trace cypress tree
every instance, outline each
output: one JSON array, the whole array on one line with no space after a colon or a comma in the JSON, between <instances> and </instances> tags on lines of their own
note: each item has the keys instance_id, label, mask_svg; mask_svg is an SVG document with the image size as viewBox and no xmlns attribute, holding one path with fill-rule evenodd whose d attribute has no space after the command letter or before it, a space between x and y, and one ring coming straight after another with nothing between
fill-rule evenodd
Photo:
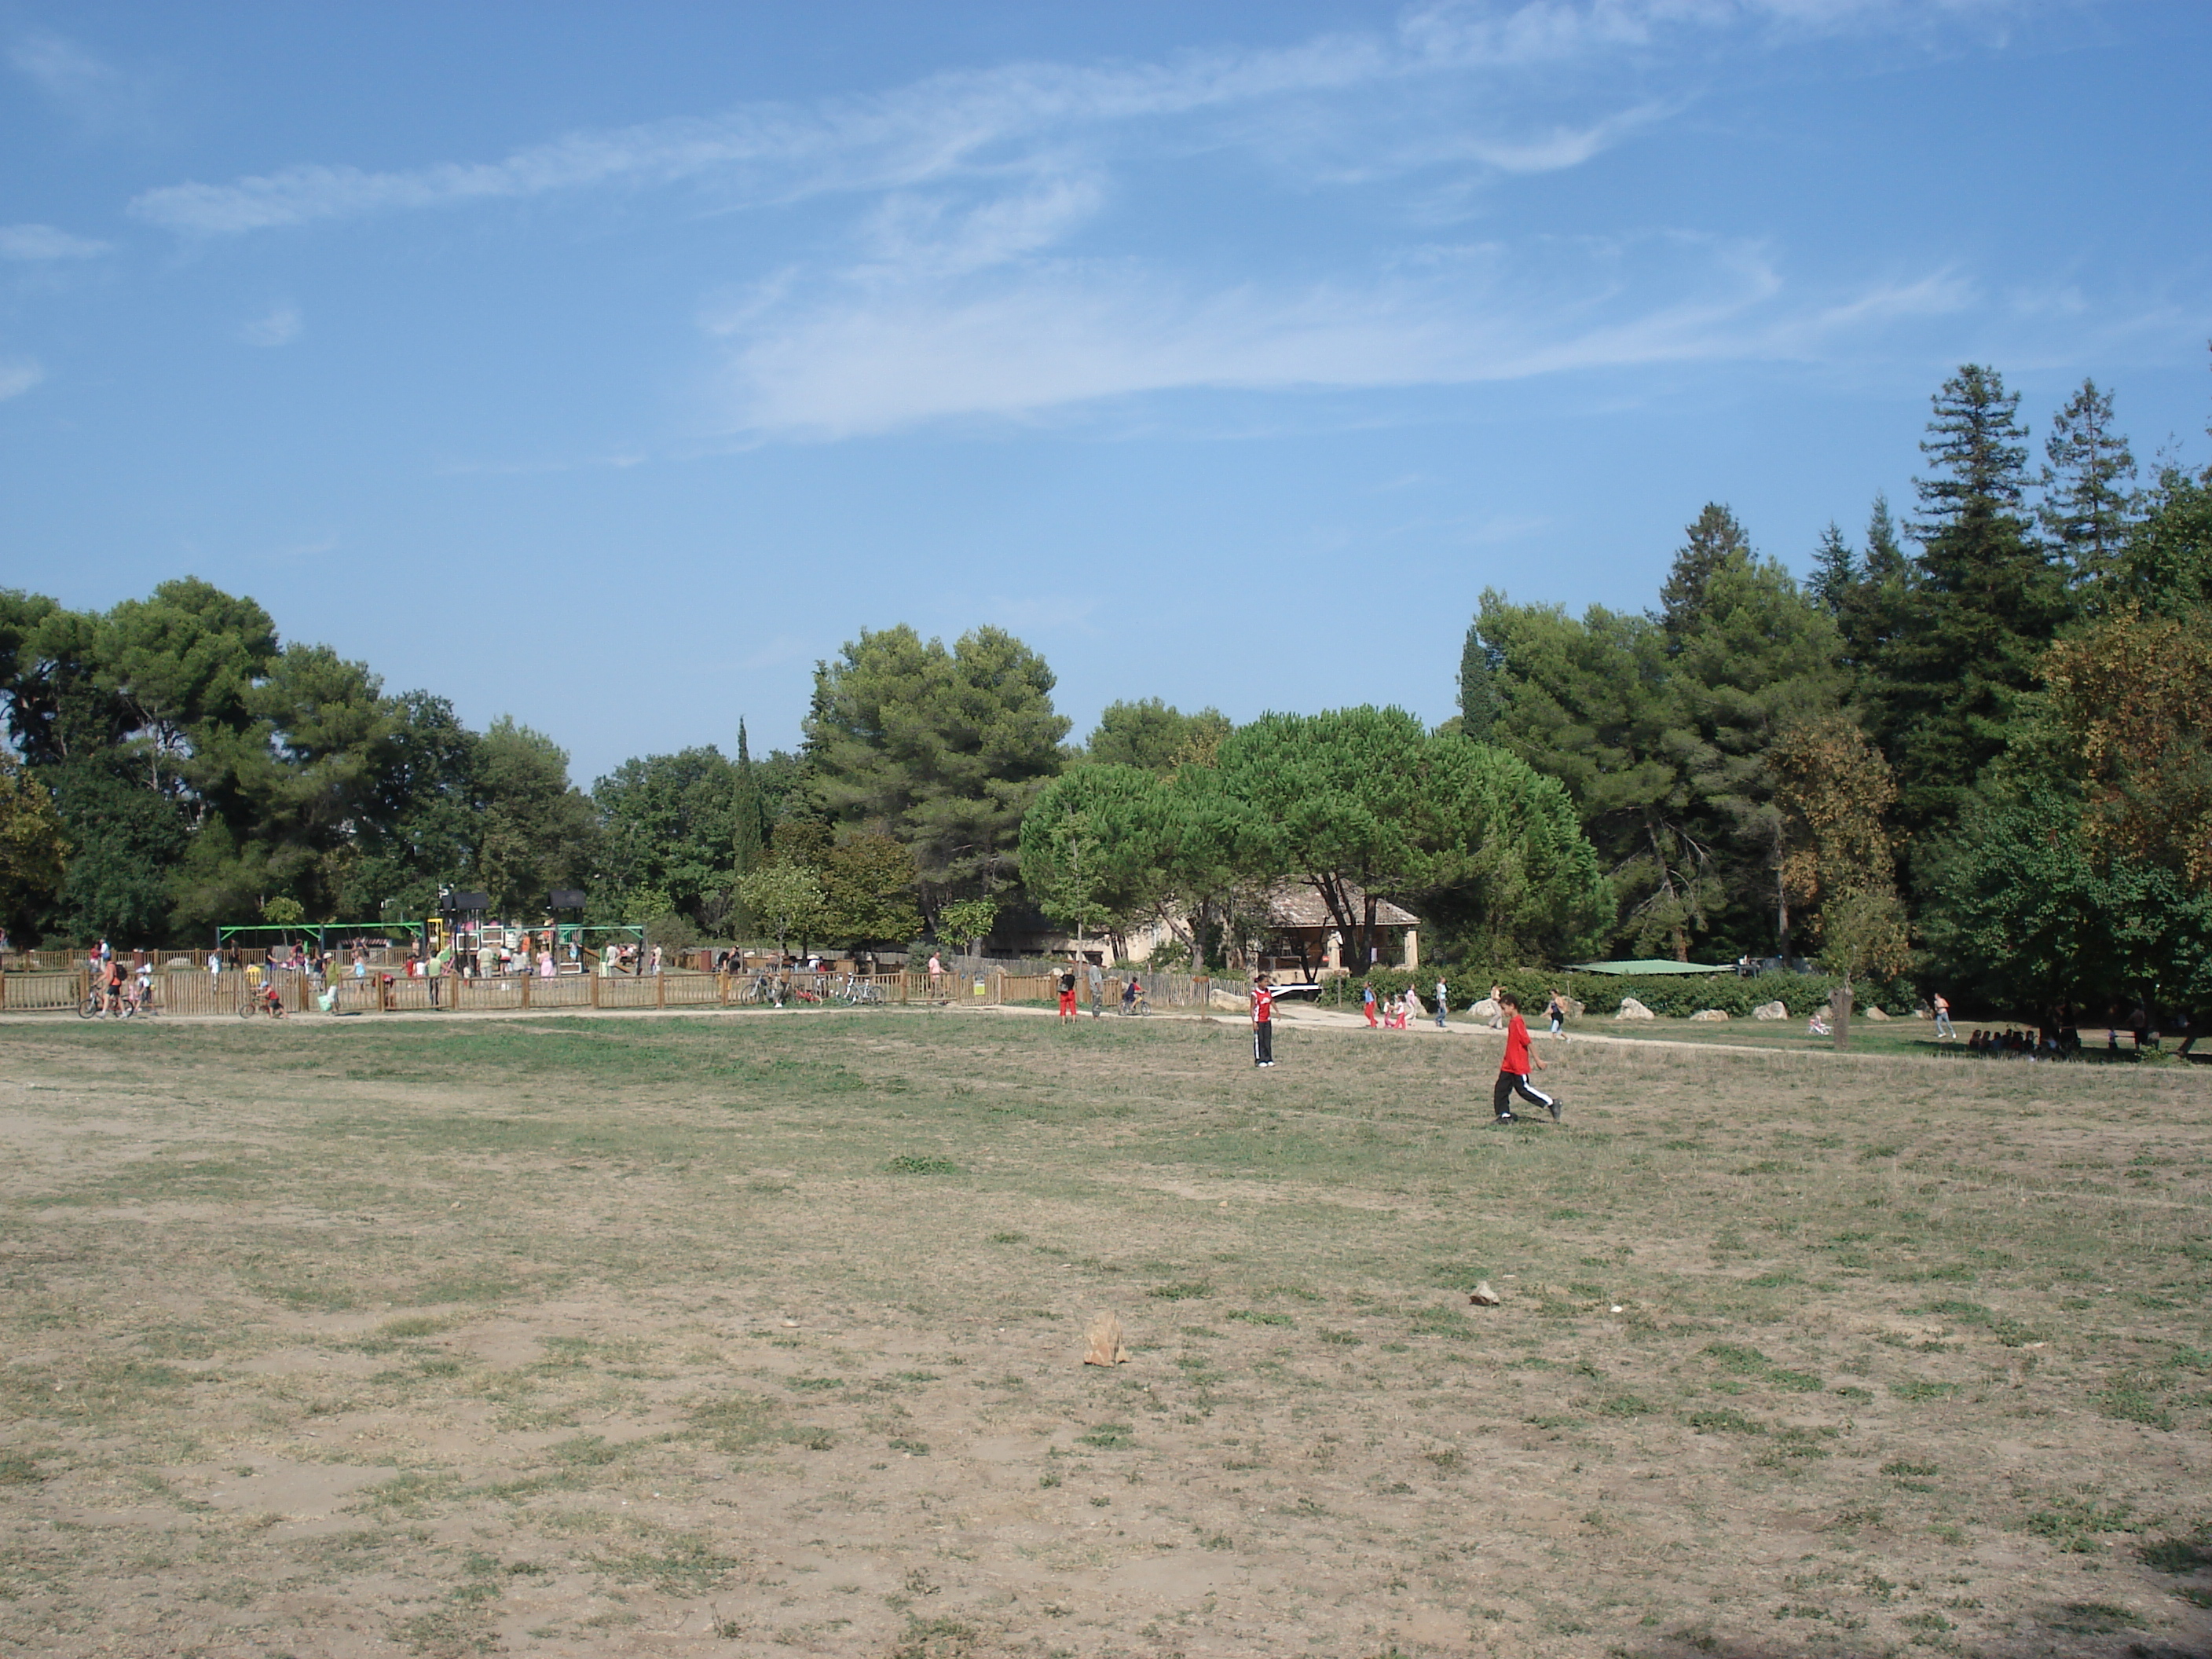
<instances>
[{"instance_id":1,"label":"cypress tree","mask_svg":"<svg viewBox=\"0 0 2212 1659\"><path fill-rule=\"evenodd\" d=\"M735 765L737 775L733 813L732 912L731 923L733 937L742 940L751 937L755 919L743 896L742 882L763 863L764 831L762 795L750 754L747 730L741 716Z\"/></svg>"}]
</instances>

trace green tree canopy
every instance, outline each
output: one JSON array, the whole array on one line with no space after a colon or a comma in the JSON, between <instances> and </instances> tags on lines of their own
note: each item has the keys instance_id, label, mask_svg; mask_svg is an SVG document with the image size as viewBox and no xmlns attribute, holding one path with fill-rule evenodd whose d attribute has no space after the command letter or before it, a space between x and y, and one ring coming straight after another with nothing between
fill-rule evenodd
<instances>
[{"instance_id":1,"label":"green tree canopy","mask_svg":"<svg viewBox=\"0 0 2212 1659\"><path fill-rule=\"evenodd\" d=\"M1921 547L1902 627L1881 653L1870 689L1875 732L1898 773L1900 824L1910 834L1939 829L1951 820L1984 768L2002 751L2020 699L2033 684L2035 661L2073 611L2064 572L2035 534L2027 508L2026 430L2017 421L2018 394L2008 392L1996 371L1969 363L1938 392L1923 451L1931 464L1930 476L1915 482L1923 516L1911 527Z\"/></svg>"},{"instance_id":2,"label":"green tree canopy","mask_svg":"<svg viewBox=\"0 0 2212 1659\"><path fill-rule=\"evenodd\" d=\"M1002 629L983 627L962 636L951 650L902 625L848 642L836 661L817 664L812 702L805 726L812 792L835 823L882 830L908 847L915 857L926 901L1000 884L1013 873L1022 817L1044 781L1059 770L1068 722L1052 709L1053 676L1042 658Z\"/></svg>"},{"instance_id":3,"label":"green tree canopy","mask_svg":"<svg viewBox=\"0 0 2212 1659\"><path fill-rule=\"evenodd\" d=\"M1234 728L1227 718L1212 707L1188 715L1158 698L1109 704L1085 744L1085 757L1093 764L1121 764L1166 774L1186 763L1210 763L1222 739Z\"/></svg>"},{"instance_id":4,"label":"green tree canopy","mask_svg":"<svg viewBox=\"0 0 2212 1659\"><path fill-rule=\"evenodd\" d=\"M647 886L667 894L677 908L698 921L703 899L723 889L736 867L740 814L741 773L714 745L630 760L594 784L591 795L599 817L599 865L604 878L619 890ZM757 793L751 798L756 849L758 844Z\"/></svg>"}]
</instances>

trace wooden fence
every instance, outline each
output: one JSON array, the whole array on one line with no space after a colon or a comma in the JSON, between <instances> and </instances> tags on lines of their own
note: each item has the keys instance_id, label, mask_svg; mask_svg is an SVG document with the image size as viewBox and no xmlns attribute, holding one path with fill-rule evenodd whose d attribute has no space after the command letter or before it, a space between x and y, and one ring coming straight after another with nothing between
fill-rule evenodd
<instances>
[{"instance_id":1,"label":"wooden fence","mask_svg":"<svg viewBox=\"0 0 2212 1659\"><path fill-rule=\"evenodd\" d=\"M655 975L567 974L550 978L524 975L431 979L373 972L364 977L337 975L335 1013L581 1010L629 1010L742 1006L779 987L785 1006L848 1002L901 1006L1053 1003L1058 975L908 971L868 975L795 973L784 981L748 972L725 975L679 969ZM288 1012L302 1014L316 1008L316 987L306 974L283 969L270 975L180 969L158 971L152 978L152 1005L163 1013L181 1017L234 1015L264 983L273 982ZM65 971L19 971L0 974L0 1012L70 1012L80 1006L93 981L82 967ZM1152 1008L1206 1008L1218 994L1207 977L1164 974L1139 976ZM1108 976L1103 1003L1118 1012L1125 976ZM1088 981L1079 975L1079 1000L1088 1006Z\"/></svg>"},{"instance_id":2,"label":"wooden fence","mask_svg":"<svg viewBox=\"0 0 2212 1659\"><path fill-rule=\"evenodd\" d=\"M1140 973L1136 975L1149 1008L1206 1009L1211 1006L1215 983L1210 977L1170 974L1149 975ZM997 975L1000 1002L1056 1004L1060 974L1054 973ZM1128 975L1107 975L1101 998L1108 1011L1118 1012ZM1090 994L1087 975L1077 972L1078 1006L1088 1010Z\"/></svg>"}]
</instances>

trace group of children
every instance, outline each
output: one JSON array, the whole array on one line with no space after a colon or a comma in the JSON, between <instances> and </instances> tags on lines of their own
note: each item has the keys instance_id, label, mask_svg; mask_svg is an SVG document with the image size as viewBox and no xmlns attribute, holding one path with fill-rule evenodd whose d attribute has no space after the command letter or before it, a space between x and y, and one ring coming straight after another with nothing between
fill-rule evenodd
<instances>
[{"instance_id":1,"label":"group of children","mask_svg":"<svg viewBox=\"0 0 2212 1659\"><path fill-rule=\"evenodd\" d=\"M1563 1104L1556 1096L1536 1089L1531 1080L1533 1070L1547 1069L1546 1062L1534 1054L1530 1035L1516 996L1500 988L1494 993L1494 1001L1507 1019L1505 1046L1493 1092L1493 1121L1508 1126L1523 1120L1511 1109L1515 1097L1546 1110L1554 1123L1563 1121ZM1269 1067L1274 1064L1272 1046L1273 994L1264 974L1255 974L1250 992L1255 1066ZM1421 1007L1410 988L1401 997L1389 1000L1389 1029L1407 1030L1413 1012ZM1362 1001L1370 1026L1376 1023L1376 998L1370 986ZM1559 1030L1557 996L1553 1000L1553 1030ZM1438 1003L1440 1026L1443 988L1440 984Z\"/></svg>"}]
</instances>

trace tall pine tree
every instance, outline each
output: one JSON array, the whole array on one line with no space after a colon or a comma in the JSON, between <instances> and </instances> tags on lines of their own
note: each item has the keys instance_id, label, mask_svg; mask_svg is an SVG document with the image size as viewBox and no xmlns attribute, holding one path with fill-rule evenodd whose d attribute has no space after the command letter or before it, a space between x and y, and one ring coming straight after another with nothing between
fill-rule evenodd
<instances>
[{"instance_id":1,"label":"tall pine tree","mask_svg":"<svg viewBox=\"0 0 2212 1659\"><path fill-rule=\"evenodd\" d=\"M2126 541L2136 508L2135 461L2125 437L2115 430L2112 397L2086 379L2079 391L2054 416L2046 445L2039 518L2075 584L2099 582L2111 573Z\"/></svg>"},{"instance_id":2,"label":"tall pine tree","mask_svg":"<svg viewBox=\"0 0 2212 1659\"><path fill-rule=\"evenodd\" d=\"M2018 398L1993 369L1969 363L1946 382L1933 400L1933 414L1923 447L1932 476L1915 481L1922 516L1909 527L1921 546L1909 576L1912 603L1899 612L1894 633L1876 647L1869 692L1878 738L1895 769L1899 787L1898 821L1909 836L1948 826L1985 765L2002 751L2015 703L2034 684L2034 662L2073 609L2063 572L2035 533L2026 510L2027 433L2017 420Z\"/></svg>"}]
</instances>

